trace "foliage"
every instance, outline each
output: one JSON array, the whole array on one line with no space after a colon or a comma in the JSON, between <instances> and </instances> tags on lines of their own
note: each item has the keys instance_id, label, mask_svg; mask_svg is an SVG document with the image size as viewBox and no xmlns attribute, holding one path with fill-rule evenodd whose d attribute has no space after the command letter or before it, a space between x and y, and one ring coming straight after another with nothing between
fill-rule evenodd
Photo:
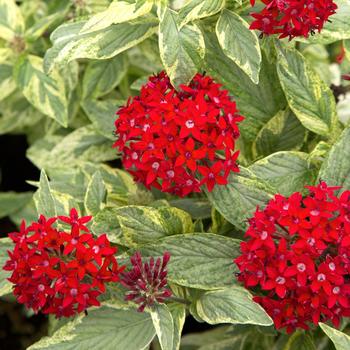
<instances>
[{"instance_id":1,"label":"foliage","mask_svg":"<svg viewBox=\"0 0 350 350\"><path fill-rule=\"evenodd\" d=\"M168 265L168 282L174 297L166 304L159 304L138 314L134 303L124 301L124 288L112 285L101 300L103 306L69 319L49 337L43 338L29 349L149 349L175 350L210 349L331 349L344 350L349 348L349 329L345 319L340 332L323 323L308 332L299 331L290 336L274 331L270 318L235 278L236 268L232 261L240 254L239 246L247 225L257 206L263 207L277 193L288 195L324 179L331 186L343 186L343 190L350 190L350 131L348 121L350 116L349 83L339 77L350 72L350 5L348 0L336 0L338 8L321 32L307 38L298 37L290 41L272 36L259 37L259 33L248 28L251 22L249 0L23 0L0 0L0 134L24 134L28 142L27 157L41 172L40 178L32 180L33 192L18 193L12 192L0 193L0 217L9 217L18 227L22 218L29 222L36 220L39 213L49 216L67 215L74 206L83 215L95 215L89 229L97 236L106 233L109 240L118 247L118 263L128 265L128 257L139 251L145 259L162 257L166 250L172 255ZM113 148L115 112L132 96L136 96L147 78L164 69L175 87L190 82L196 73L207 73L228 90L245 119L239 126L241 135L234 146L240 150L238 161L241 172L230 174L227 185L216 185L212 192L192 194L184 199L136 184L120 164L121 155ZM191 314L197 321L219 326L200 335L192 334L181 337L184 321ZM5 296L10 290L6 272L1 270L0 293ZM0 242L2 266L11 242L3 237ZM336 63L342 46L345 52L340 64Z\"/></svg>"}]
</instances>

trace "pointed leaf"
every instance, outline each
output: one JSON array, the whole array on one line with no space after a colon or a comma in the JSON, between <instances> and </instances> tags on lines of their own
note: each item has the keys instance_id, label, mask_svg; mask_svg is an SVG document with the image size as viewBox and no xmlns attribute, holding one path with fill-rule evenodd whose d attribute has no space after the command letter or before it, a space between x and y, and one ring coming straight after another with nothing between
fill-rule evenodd
<instances>
[{"instance_id":1,"label":"pointed leaf","mask_svg":"<svg viewBox=\"0 0 350 350\"><path fill-rule=\"evenodd\" d=\"M337 119L335 100L332 92L326 84L309 65L305 58L296 49L287 49L280 44L275 46L277 46L278 58L277 69L281 85L286 95L289 106L303 125L308 129L320 135L326 135L330 133Z\"/></svg>"},{"instance_id":2,"label":"pointed leaf","mask_svg":"<svg viewBox=\"0 0 350 350\"><path fill-rule=\"evenodd\" d=\"M132 350L140 350L146 348L153 339L155 332L152 322L151 317L148 313L139 313L135 310L120 310L104 306L90 311L89 315L85 317L81 315L60 328L50 337L44 337L38 342L29 347L28 350L85 350L89 349L100 350L125 349Z\"/></svg>"},{"instance_id":3,"label":"pointed leaf","mask_svg":"<svg viewBox=\"0 0 350 350\"><path fill-rule=\"evenodd\" d=\"M199 28L195 25L187 25L180 29L177 27L177 15L174 11L167 9L164 14L159 26L159 46L161 59L173 85L177 87L181 84L188 84L199 69L204 53L205 47L203 37Z\"/></svg>"},{"instance_id":4,"label":"pointed leaf","mask_svg":"<svg viewBox=\"0 0 350 350\"><path fill-rule=\"evenodd\" d=\"M244 229L247 225L247 219L251 217L255 211L257 206L264 207L272 196L273 189L267 186L267 184L253 174L250 170L240 167L240 173L230 175L228 185L222 186L215 186L212 192L207 193L208 198L217 210L230 222L240 229Z\"/></svg>"},{"instance_id":5,"label":"pointed leaf","mask_svg":"<svg viewBox=\"0 0 350 350\"><path fill-rule=\"evenodd\" d=\"M17 84L20 89L29 102L35 106L39 111L55 120L60 124L66 128L68 121L67 102L64 81L58 71L53 70L50 76L46 75L43 71L43 60L39 57L30 55L30 56L22 58L15 67L14 73Z\"/></svg>"},{"instance_id":6,"label":"pointed leaf","mask_svg":"<svg viewBox=\"0 0 350 350\"><path fill-rule=\"evenodd\" d=\"M86 211L89 215L96 215L103 207L103 203L105 202L107 193L105 185L100 172L96 172L92 177L90 181L86 190L86 194L85 196L84 203Z\"/></svg>"},{"instance_id":7,"label":"pointed leaf","mask_svg":"<svg viewBox=\"0 0 350 350\"><path fill-rule=\"evenodd\" d=\"M259 75L262 58L258 39L254 31L250 31L248 23L243 20L240 16L229 10L223 10L217 23L216 28L216 33L221 47L224 53L238 65L251 79L256 85L259 81Z\"/></svg>"},{"instance_id":8,"label":"pointed leaf","mask_svg":"<svg viewBox=\"0 0 350 350\"><path fill-rule=\"evenodd\" d=\"M319 323L319 325L326 335L330 338L334 345L336 349L337 350L348 350L350 347L350 336L325 324L326 323Z\"/></svg>"},{"instance_id":9,"label":"pointed leaf","mask_svg":"<svg viewBox=\"0 0 350 350\"><path fill-rule=\"evenodd\" d=\"M228 288L215 291L204 292L196 302L196 309L199 316L206 322L210 324L230 323L233 324L252 324L264 326L268 326L274 323L261 306L253 301L250 293L245 288L238 286Z\"/></svg>"},{"instance_id":10,"label":"pointed leaf","mask_svg":"<svg viewBox=\"0 0 350 350\"><path fill-rule=\"evenodd\" d=\"M156 331L160 345L162 350L173 350L174 332L174 323L172 315L168 308L166 304L155 304L151 311L150 311L154 327Z\"/></svg>"}]
</instances>

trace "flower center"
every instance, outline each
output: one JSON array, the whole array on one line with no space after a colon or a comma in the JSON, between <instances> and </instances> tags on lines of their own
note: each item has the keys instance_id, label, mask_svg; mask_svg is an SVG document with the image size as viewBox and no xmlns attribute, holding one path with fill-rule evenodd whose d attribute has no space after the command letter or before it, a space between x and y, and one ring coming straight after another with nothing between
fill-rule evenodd
<instances>
[{"instance_id":1,"label":"flower center","mask_svg":"<svg viewBox=\"0 0 350 350\"><path fill-rule=\"evenodd\" d=\"M289 203L285 203L287 204L284 204L282 208L285 210L288 210L289 208Z\"/></svg>"},{"instance_id":2,"label":"flower center","mask_svg":"<svg viewBox=\"0 0 350 350\"><path fill-rule=\"evenodd\" d=\"M152 167L154 170L158 170L158 169L160 165L158 162L153 162Z\"/></svg>"},{"instance_id":3,"label":"flower center","mask_svg":"<svg viewBox=\"0 0 350 350\"><path fill-rule=\"evenodd\" d=\"M71 244L76 245L78 242L78 240L74 238L71 240Z\"/></svg>"},{"instance_id":4,"label":"flower center","mask_svg":"<svg viewBox=\"0 0 350 350\"><path fill-rule=\"evenodd\" d=\"M187 128L191 129L192 128L194 127L194 121L192 120L187 120L185 124Z\"/></svg>"},{"instance_id":5,"label":"flower center","mask_svg":"<svg viewBox=\"0 0 350 350\"><path fill-rule=\"evenodd\" d=\"M37 291L43 292L45 290L45 286L43 284L39 284L37 288L39 290Z\"/></svg>"},{"instance_id":6,"label":"flower center","mask_svg":"<svg viewBox=\"0 0 350 350\"><path fill-rule=\"evenodd\" d=\"M75 297L76 295L77 297L78 292L76 288L72 288L70 292L71 296Z\"/></svg>"},{"instance_id":7,"label":"flower center","mask_svg":"<svg viewBox=\"0 0 350 350\"><path fill-rule=\"evenodd\" d=\"M215 179L215 175L213 173L209 173L208 176L208 178L212 180Z\"/></svg>"},{"instance_id":8,"label":"flower center","mask_svg":"<svg viewBox=\"0 0 350 350\"><path fill-rule=\"evenodd\" d=\"M298 263L297 266L298 271L303 272L306 270L306 265L303 263Z\"/></svg>"},{"instance_id":9,"label":"flower center","mask_svg":"<svg viewBox=\"0 0 350 350\"><path fill-rule=\"evenodd\" d=\"M138 154L135 152L133 152L131 156L131 157L133 160L137 160L138 158Z\"/></svg>"},{"instance_id":10,"label":"flower center","mask_svg":"<svg viewBox=\"0 0 350 350\"><path fill-rule=\"evenodd\" d=\"M96 255L97 254L98 254L100 250L100 247L96 245L95 246L94 245L92 249Z\"/></svg>"},{"instance_id":11,"label":"flower center","mask_svg":"<svg viewBox=\"0 0 350 350\"><path fill-rule=\"evenodd\" d=\"M334 287L332 291L334 295L335 294L339 294L340 292L340 287L336 286L337 287Z\"/></svg>"},{"instance_id":12,"label":"flower center","mask_svg":"<svg viewBox=\"0 0 350 350\"><path fill-rule=\"evenodd\" d=\"M316 209L312 210L311 209L310 214L313 216L318 216L320 213L320 211Z\"/></svg>"},{"instance_id":13,"label":"flower center","mask_svg":"<svg viewBox=\"0 0 350 350\"><path fill-rule=\"evenodd\" d=\"M328 266L331 271L335 271L336 267L334 263L332 261L331 264L330 262Z\"/></svg>"},{"instance_id":14,"label":"flower center","mask_svg":"<svg viewBox=\"0 0 350 350\"><path fill-rule=\"evenodd\" d=\"M191 152L187 151L186 153L185 151L185 157L188 159L192 158L191 157Z\"/></svg>"},{"instance_id":15,"label":"flower center","mask_svg":"<svg viewBox=\"0 0 350 350\"><path fill-rule=\"evenodd\" d=\"M325 274L321 273L319 275L318 273L317 280L321 282L322 282L326 280L326 278Z\"/></svg>"},{"instance_id":16,"label":"flower center","mask_svg":"<svg viewBox=\"0 0 350 350\"><path fill-rule=\"evenodd\" d=\"M193 181L191 180L187 180L186 183L187 186L192 186L193 185Z\"/></svg>"},{"instance_id":17,"label":"flower center","mask_svg":"<svg viewBox=\"0 0 350 350\"><path fill-rule=\"evenodd\" d=\"M284 277L280 276L278 277L277 277L275 281L276 281L276 283L280 285L285 284L286 281Z\"/></svg>"},{"instance_id":18,"label":"flower center","mask_svg":"<svg viewBox=\"0 0 350 350\"><path fill-rule=\"evenodd\" d=\"M311 245L309 246L314 246L315 242L315 239L312 237L311 237L307 239L307 244Z\"/></svg>"},{"instance_id":19,"label":"flower center","mask_svg":"<svg viewBox=\"0 0 350 350\"><path fill-rule=\"evenodd\" d=\"M263 231L260 236L260 238L263 240L267 240L265 239L269 236L268 235L267 231Z\"/></svg>"},{"instance_id":20,"label":"flower center","mask_svg":"<svg viewBox=\"0 0 350 350\"><path fill-rule=\"evenodd\" d=\"M167 172L167 176L170 178L173 178L175 174L176 173L172 170L168 170Z\"/></svg>"}]
</instances>

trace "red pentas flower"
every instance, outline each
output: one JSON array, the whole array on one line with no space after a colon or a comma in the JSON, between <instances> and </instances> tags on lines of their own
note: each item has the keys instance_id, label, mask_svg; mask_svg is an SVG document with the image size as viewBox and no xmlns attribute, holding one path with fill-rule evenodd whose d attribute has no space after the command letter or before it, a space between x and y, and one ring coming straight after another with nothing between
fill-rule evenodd
<instances>
[{"instance_id":1,"label":"red pentas flower","mask_svg":"<svg viewBox=\"0 0 350 350\"><path fill-rule=\"evenodd\" d=\"M308 329L311 323L316 324L330 320L338 328L342 316L350 317L350 191L345 191L337 196L336 191L341 187L329 187L324 181L317 186L307 186L309 194L303 197L300 193L295 193L287 198L279 194L275 195L263 210L258 208L253 217L249 221L249 226L246 232L247 241L241 243L242 255L234 260L239 269L238 280L244 283L245 287L259 294L253 299L263 306L269 315L273 318L276 328L286 328L287 332L292 332L297 328Z\"/></svg>"},{"instance_id":2,"label":"red pentas flower","mask_svg":"<svg viewBox=\"0 0 350 350\"><path fill-rule=\"evenodd\" d=\"M170 258L170 253L165 252L162 258L157 258L156 262L152 256L148 261L143 263L141 254L137 251L130 259L133 268L128 272L122 272L121 284L128 289L125 298L125 300L134 302L139 305L138 311L143 312L146 306L150 307L156 303L162 303L173 294L171 292L167 287L167 272L166 268Z\"/></svg>"},{"instance_id":3,"label":"red pentas flower","mask_svg":"<svg viewBox=\"0 0 350 350\"><path fill-rule=\"evenodd\" d=\"M54 314L58 317L68 317L85 310L91 306L99 306L98 296L105 291L105 282L117 282L124 267L119 267L114 255L118 249L111 246L105 234L97 238L93 237L89 230L85 225L92 218L87 216L79 218L77 211L72 209L69 217L62 216L46 219L42 214L38 221L33 223L27 228L23 221L19 232L10 233L9 236L15 244L14 249L8 252L10 258L2 269L13 272L8 280L14 284L13 292L19 302L32 309L36 312L41 311L48 314ZM57 221L69 228L68 230L61 230L54 225Z\"/></svg>"},{"instance_id":4,"label":"red pentas flower","mask_svg":"<svg viewBox=\"0 0 350 350\"><path fill-rule=\"evenodd\" d=\"M236 104L228 94L227 90L221 89L221 85L216 83L210 77L197 74L188 86L182 85L177 92L172 86L165 72L151 77L141 89L140 95L128 100L127 104L119 109L117 113L119 117L115 122L117 140L114 145L123 153L123 165L133 175L135 180L144 184L147 188L154 187L163 191L181 196L185 196L193 192L200 192L201 186L206 185L210 192L216 184L227 184L227 178L231 171L238 172L237 159L239 153L235 149L235 140L240 136L237 123L245 119L237 113Z\"/></svg>"},{"instance_id":5,"label":"red pentas flower","mask_svg":"<svg viewBox=\"0 0 350 350\"><path fill-rule=\"evenodd\" d=\"M252 16L254 20L251 24L250 29L256 29L262 32L262 35L279 34L280 38L288 37L290 39L297 37L308 37L311 32L312 36L316 32L320 32L330 16L336 12L337 6L333 0L261 0L266 6L258 13L253 13ZM253 7L255 0L250 0Z\"/></svg>"}]
</instances>

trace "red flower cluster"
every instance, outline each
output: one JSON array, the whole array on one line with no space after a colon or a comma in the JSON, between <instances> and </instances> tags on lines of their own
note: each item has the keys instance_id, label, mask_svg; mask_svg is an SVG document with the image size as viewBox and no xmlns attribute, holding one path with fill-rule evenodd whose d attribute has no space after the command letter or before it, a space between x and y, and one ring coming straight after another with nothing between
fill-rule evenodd
<instances>
[{"instance_id":1,"label":"red flower cluster","mask_svg":"<svg viewBox=\"0 0 350 350\"><path fill-rule=\"evenodd\" d=\"M111 247L105 234L95 239L85 225L92 218L88 216L79 218L76 210L72 209L69 217L60 216L48 219L41 215L38 221L27 227L23 221L19 232L13 232L8 235L15 244L14 250L8 252L10 258L3 268L8 271L13 271L9 281L15 285L13 291L19 303L25 304L28 308L32 308L36 312L40 310L44 313L54 314L58 317L69 317L86 309L90 306L99 306L98 296L105 291L105 282L118 282L120 272L124 269L119 267L114 255L118 249ZM59 230L52 225L58 220L71 226L69 232Z\"/></svg>"},{"instance_id":2,"label":"red flower cluster","mask_svg":"<svg viewBox=\"0 0 350 350\"><path fill-rule=\"evenodd\" d=\"M133 267L131 271L122 273L121 284L129 290L126 295L125 300L130 301L134 301L135 303L140 305L138 309L139 312L143 312L146 306L152 306L155 302L162 303L173 294L166 288L167 284L167 272L166 267L170 259L170 253L165 252L162 258L158 258L155 262L153 257L150 258L149 262L142 263L142 255L137 251L130 259L131 263Z\"/></svg>"},{"instance_id":3,"label":"red flower cluster","mask_svg":"<svg viewBox=\"0 0 350 350\"><path fill-rule=\"evenodd\" d=\"M241 244L242 255L234 260L239 269L238 280L244 283L246 288L254 288L261 296L254 297L255 301L261 304L273 319L277 329L286 327L288 333L298 328L308 329L310 323L316 324L330 320L338 328L342 316L350 317L350 191L344 191L340 196L336 196L335 191L340 187L328 187L324 181L317 186L308 186L309 196L303 197L298 191L287 198L278 194L270 201L264 210L257 209L253 218L249 220L250 225L246 233L249 240Z\"/></svg>"},{"instance_id":4,"label":"red flower cluster","mask_svg":"<svg viewBox=\"0 0 350 350\"><path fill-rule=\"evenodd\" d=\"M229 96L227 90L222 90L220 84L216 84L210 77L197 74L188 87L183 84L177 92L171 85L166 73L162 72L156 76L150 77L148 83L142 87L140 95L129 100L126 106L119 109L117 113L120 117L115 121L116 133L119 137L115 145L123 154L123 165L134 176L135 180L142 183L148 188L152 186L161 190L181 196L185 196L192 192L200 192L200 187L205 184L210 192L216 184L226 184L228 175L232 171L239 172L236 162L239 153L235 149L235 140L240 136L237 123L243 120L243 117L237 114L236 104Z\"/></svg>"},{"instance_id":5,"label":"red flower cluster","mask_svg":"<svg viewBox=\"0 0 350 350\"><path fill-rule=\"evenodd\" d=\"M289 37L290 40L295 37L308 37L310 32L313 35L316 31L320 32L328 18L335 13L337 6L333 0L261 0L266 5L260 13L253 13L252 16L255 20L251 24L250 29L256 29L267 35L274 34L280 34L279 38ZM255 0L250 0L253 7Z\"/></svg>"}]
</instances>

